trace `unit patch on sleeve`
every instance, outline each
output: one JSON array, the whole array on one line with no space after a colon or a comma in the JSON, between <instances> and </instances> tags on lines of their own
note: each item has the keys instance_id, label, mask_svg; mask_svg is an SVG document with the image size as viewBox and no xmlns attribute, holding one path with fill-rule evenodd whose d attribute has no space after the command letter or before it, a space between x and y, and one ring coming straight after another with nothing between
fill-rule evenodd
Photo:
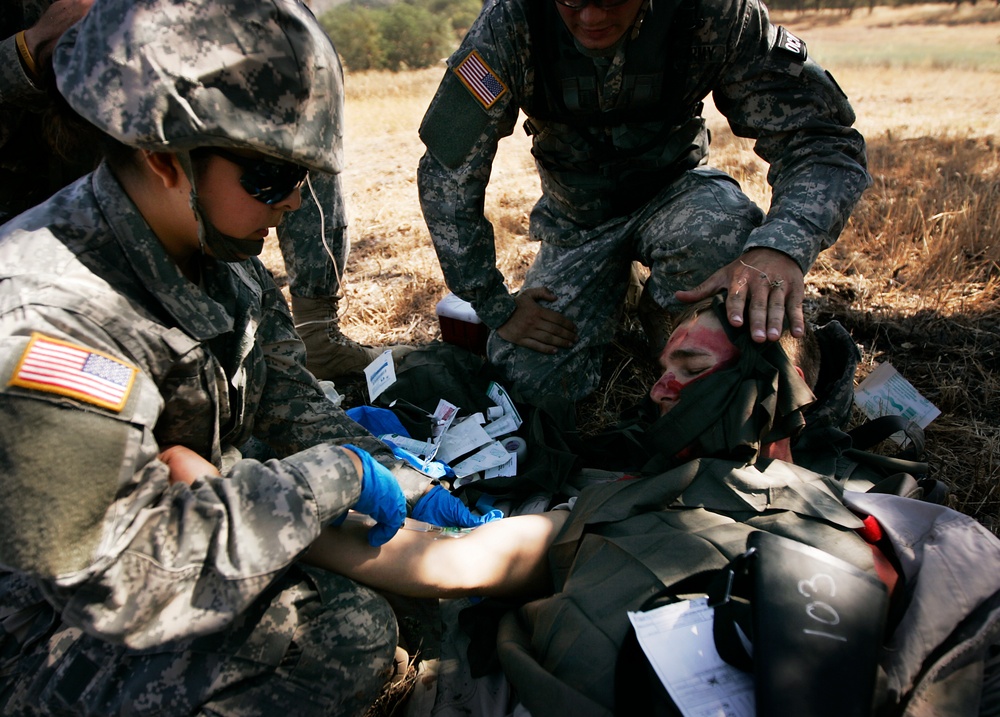
<instances>
[{"instance_id":1,"label":"unit patch on sleeve","mask_svg":"<svg viewBox=\"0 0 1000 717\"><path fill-rule=\"evenodd\" d=\"M493 70L486 63L477 51L473 50L462 62L455 67L454 71L466 87L483 106L488 109L507 91L507 87Z\"/></svg>"},{"instance_id":2,"label":"unit patch on sleeve","mask_svg":"<svg viewBox=\"0 0 1000 717\"><path fill-rule=\"evenodd\" d=\"M787 53L799 62L803 62L807 59L808 53L805 42L790 32L782 26L779 26L775 47Z\"/></svg>"},{"instance_id":3,"label":"unit patch on sleeve","mask_svg":"<svg viewBox=\"0 0 1000 717\"><path fill-rule=\"evenodd\" d=\"M69 397L118 412L124 407L135 380L137 368L103 352L34 333L19 362L8 385L15 386Z\"/></svg>"}]
</instances>

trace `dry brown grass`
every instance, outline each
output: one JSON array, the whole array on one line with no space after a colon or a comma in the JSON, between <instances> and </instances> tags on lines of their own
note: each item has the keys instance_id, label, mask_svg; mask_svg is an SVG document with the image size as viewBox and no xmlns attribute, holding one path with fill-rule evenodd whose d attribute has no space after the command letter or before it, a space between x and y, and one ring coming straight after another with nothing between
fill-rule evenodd
<instances>
[{"instance_id":1,"label":"dry brown grass","mask_svg":"<svg viewBox=\"0 0 1000 717\"><path fill-rule=\"evenodd\" d=\"M821 319L838 318L864 348L863 376L877 362L889 361L943 412L926 431L933 472L953 484L956 506L974 515L995 532L1000 525L1000 500L995 492L1000 469L1000 231L1000 151L991 137L923 137L898 141L887 134L870 142L870 161L876 184L866 195L843 239L821 257L810 277L815 315Z\"/></svg>"},{"instance_id":2,"label":"dry brown grass","mask_svg":"<svg viewBox=\"0 0 1000 717\"><path fill-rule=\"evenodd\" d=\"M807 310L812 321L841 320L863 349L862 376L878 362L889 361L944 413L926 430L933 474L953 484L957 505L996 531L1000 526L1000 215L1000 8L984 7L937 5L871 12L783 14L776 18L807 39L813 56L834 72L858 112L857 126L869 140L871 170L875 181L838 244L822 255L808 278ZM415 183L416 164L423 149L415 132L442 72L441 68L397 75L382 73L351 74L347 77L347 186L354 244L348 271L343 324L347 333L368 343L425 342L439 337L433 306L446 291L420 212ZM486 208L497 229L498 264L516 288L536 249L526 238L528 212L539 192L527 138L520 130L502 143ZM626 325L607 364L610 388L582 407L586 419L603 423L642 394L651 369L631 358L642 339L635 326ZM767 205L766 169L746 140L733 137L722 118L710 112L714 164L733 174L754 199ZM264 258L280 277L283 272L275 249Z\"/></svg>"}]
</instances>

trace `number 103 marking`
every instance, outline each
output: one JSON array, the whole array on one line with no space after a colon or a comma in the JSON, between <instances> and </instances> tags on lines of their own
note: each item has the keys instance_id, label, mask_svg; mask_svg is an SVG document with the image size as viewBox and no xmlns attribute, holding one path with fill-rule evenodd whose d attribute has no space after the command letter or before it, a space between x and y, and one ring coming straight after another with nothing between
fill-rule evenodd
<instances>
[{"instance_id":1,"label":"number 103 marking","mask_svg":"<svg viewBox=\"0 0 1000 717\"><path fill-rule=\"evenodd\" d=\"M814 598L818 596L826 596L832 599L836 594L836 584L832 576L825 573L818 573L809 579L799 581L798 590L801 595L810 600L805 607L805 612L809 618L827 627L832 627L840 624L840 617L835 608L828 603ZM803 629L804 633L847 643L847 637L822 629Z\"/></svg>"}]
</instances>

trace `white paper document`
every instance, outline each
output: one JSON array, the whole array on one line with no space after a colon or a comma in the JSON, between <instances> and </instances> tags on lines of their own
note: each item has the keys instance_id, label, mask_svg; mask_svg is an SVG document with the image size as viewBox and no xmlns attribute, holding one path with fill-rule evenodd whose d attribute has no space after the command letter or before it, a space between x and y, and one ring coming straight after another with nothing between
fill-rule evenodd
<instances>
[{"instance_id":1,"label":"white paper document","mask_svg":"<svg viewBox=\"0 0 1000 717\"><path fill-rule=\"evenodd\" d=\"M925 398L889 363L883 363L870 373L855 390L855 401L868 417L872 419L887 415L900 415L925 429L940 414L940 410Z\"/></svg>"},{"instance_id":2,"label":"white paper document","mask_svg":"<svg viewBox=\"0 0 1000 717\"><path fill-rule=\"evenodd\" d=\"M449 464L455 459L492 442L492 439L478 422L467 418L451 424L449 428L443 435L437 452L436 459Z\"/></svg>"},{"instance_id":3,"label":"white paper document","mask_svg":"<svg viewBox=\"0 0 1000 717\"><path fill-rule=\"evenodd\" d=\"M517 454L508 452L508 460L504 463L500 465L484 470L483 475L484 480L498 477L512 477L517 475Z\"/></svg>"},{"instance_id":4,"label":"white paper document","mask_svg":"<svg viewBox=\"0 0 1000 717\"><path fill-rule=\"evenodd\" d=\"M378 435L380 440L391 442L400 448L422 459L426 458L433 455L437 447L430 441L422 441L398 434L393 433Z\"/></svg>"},{"instance_id":5,"label":"white paper document","mask_svg":"<svg viewBox=\"0 0 1000 717\"><path fill-rule=\"evenodd\" d=\"M370 401L373 402L386 389L396 381L393 358L390 350L386 350L366 367L364 369Z\"/></svg>"},{"instance_id":6,"label":"white paper document","mask_svg":"<svg viewBox=\"0 0 1000 717\"><path fill-rule=\"evenodd\" d=\"M500 442L492 442L468 458L453 466L453 470L457 477L461 477L503 465L509 461L509 455Z\"/></svg>"},{"instance_id":7,"label":"white paper document","mask_svg":"<svg viewBox=\"0 0 1000 717\"><path fill-rule=\"evenodd\" d=\"M505 415L484 425L484 429L491 438L497 439L501 437L512 433L517 430L520 424L518 420L513 416L509 415Z\"/></svg>"},{"instance_id":8,"label":"white paper document","mask_svg":"<svg viewBox=\"0 0 1000 717\"><path fill-rule=\"evenodd\" d=\"M628 616L635 629L638 641L651 665L684 717L755 717L754 687L752 676L724 662L716 650L713 637L714 609L708 606L707 597L670 604L645 612L629 612Z\"/></svg>"}]
</instances>

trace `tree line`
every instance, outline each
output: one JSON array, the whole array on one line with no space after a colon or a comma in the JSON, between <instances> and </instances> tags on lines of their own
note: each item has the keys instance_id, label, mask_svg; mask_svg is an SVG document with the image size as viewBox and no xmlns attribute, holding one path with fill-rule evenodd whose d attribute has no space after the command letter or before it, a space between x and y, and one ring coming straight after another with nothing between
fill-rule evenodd
<instances>
[{"instance_id":1,"label":"tree line","mask_svg":"<svg viewBox=\"0 0 1000 717\"><path fill-rule=\"evenodd\" d=\"M322 14L320 21L331 37L345 66L351 70L381 69L395 71L429 67L452 53L481 10L483 0L349 0ZM921 3L925 0L797 0L764 0L771 10L835 10L850 13L857 9L889 4L895 6ZM949 0L941 4L960 4L963 0ZM975 5L977 0L964 0Z\"/></svg>"},{"instance_id":2,"label":"tree line","mask_svg":"<svg viewBox=\"0 0 1000 717\"><path fill-rule=\"evenodd\" d=\"M352 0L335 7L322 15L319 19L333 41L344 64L350 70L384 69L394 71L429 67L451 54L482 8L482 0Z\"/></svg>"}]
</instances>

